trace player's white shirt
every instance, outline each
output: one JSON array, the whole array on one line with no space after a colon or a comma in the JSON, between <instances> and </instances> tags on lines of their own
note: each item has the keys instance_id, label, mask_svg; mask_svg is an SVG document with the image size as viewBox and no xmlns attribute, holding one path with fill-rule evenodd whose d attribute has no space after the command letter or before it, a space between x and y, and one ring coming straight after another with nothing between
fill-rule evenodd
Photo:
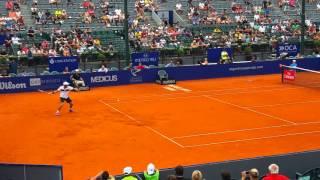
<instances>
[{"instance_id":1,"label":"player's white shirt","mask_svg":"<svg viewBox=\"0 0 320 180\"><path fill-rule=\"evenodd\" d=\"M60 96L61 98L65 98L65 99L69 98L69 92L73 90L74 90L74 88L70 86L68 86L65 88L64 86L60 86L58 89L59 93L60 91Z\"/></svg>"}]
</instances>

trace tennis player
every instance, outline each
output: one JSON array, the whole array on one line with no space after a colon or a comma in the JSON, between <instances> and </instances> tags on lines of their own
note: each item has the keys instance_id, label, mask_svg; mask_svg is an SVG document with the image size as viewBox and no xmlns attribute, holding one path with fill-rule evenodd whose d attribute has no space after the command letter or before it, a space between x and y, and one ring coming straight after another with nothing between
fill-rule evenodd
<instances>
[{"instance_id":1,"label":"tennis player","mask_svg":"<svg viewBox=\"0 0 320 180\"><path fill-rule=\"evenodd\" d=\"M60 92L60 104L56 112L56 115L60 115L60 111L65 103L65 102L69 104L69 112L73 112L73 108L72 110L73 104L71 98L69 96L69 92L72 91L77 91L77 89L70 86L68 82L63 82L63 85L61 86L56 90L51 93L54 94L57 92Z\"/></svg>"}]
</instances>

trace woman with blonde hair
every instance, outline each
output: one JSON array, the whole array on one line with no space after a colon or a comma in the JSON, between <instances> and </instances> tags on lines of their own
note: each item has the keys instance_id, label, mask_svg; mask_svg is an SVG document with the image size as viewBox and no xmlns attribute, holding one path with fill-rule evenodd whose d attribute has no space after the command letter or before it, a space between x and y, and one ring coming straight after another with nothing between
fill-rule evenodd
<instances>
[{"instance_id":1,"label":"woman with blonde hair","mask_svg":"<svg viewBox=\"0 0 320 180\"><path fill-rule=\"evenodd\" d=\"M203 177L202 173L198 170L194 170L196 171L193 171L192 176L192 180L204 180Z\"/></svg>"}]
</instances>

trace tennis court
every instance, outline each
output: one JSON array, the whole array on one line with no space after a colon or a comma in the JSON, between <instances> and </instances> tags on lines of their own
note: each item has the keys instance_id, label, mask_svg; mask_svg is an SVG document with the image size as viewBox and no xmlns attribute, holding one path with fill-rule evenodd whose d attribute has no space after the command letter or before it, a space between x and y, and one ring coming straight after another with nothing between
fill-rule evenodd
<instances>
[{"instance_id":1,"label":"tennis court","mask_svg":"<svg viewBox=\"0 0 320 180\"><path fill-rule=\"evenodd\" d=\"M90 91L71 94L75 105L75 112L70 114L65 106L60 117L54 115L58 101L58 95L50 95L39 93L27 93L2 95L0 105L0 130L2 134L0 138L0 162L48 164L63 164L65 179L84 179L95 174L102 169L106 169L113 174L119 174L124 166L131 165L135 171L142 171L149 162L155 163L158 168L172 167L178 164L188 165L202 163L292 152L316 149L320 149L320 112L317 108L320 104L320 94L318 88L289 84L282 84L280 75L265 75L178 82L178 85L164 86L149 84L97 88Z\"/></svg>"}]
</instances>

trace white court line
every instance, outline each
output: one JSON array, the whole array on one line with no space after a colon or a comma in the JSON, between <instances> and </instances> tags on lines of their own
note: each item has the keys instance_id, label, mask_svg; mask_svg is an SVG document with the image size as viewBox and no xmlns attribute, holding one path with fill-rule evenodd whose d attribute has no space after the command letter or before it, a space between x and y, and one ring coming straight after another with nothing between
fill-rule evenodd
<instances>
[{"instance_id":1,"label":"white court line","mask_svg":"<svg viewBox=\"0 0 320 180\"><path fill-rule=\"evenodd\" d=\"M251 106L248 108L255 108L270 107L280 106L287 105L302 104L312 103L316 103L320 102L320 100L314 100L312 101L299 101L295 102L283 103L275 104L263 105Z\"/></svg>"},{"instance_id":2,"label":"white court line","mask_svg":"<svg viewBox=\"0 0 320 180\"><path fill-rule=\"evenodd\" d=\"M163 88L170 91L177 91L177 89L167 86L164 86Z\"/></svg>"},{"instance_id":3,"label":"white court line","mask_svg":"<svg viewBox=\"0 0 320 180\"><path fill-rule=\"evenodd\" d=\"M301 89L304 87L294 87L290 88L279 88L264 90L250 91L234 92L218 93L213 95L235 95L239 94L254 93L267 92L271 92L281 90L279 91L284 90L290 90L297 89Z\"/></svg>"},{"instance_id":4,"label":"white court line","mask_svg":"<svg viewBox=\"0 0 320 180\"><path fill-rule=\"evenodd\" d=\"M182 97L178 97L166 98L167 99L176 99L194 97L200 97L208 94L201 94L202 91L194 91L190 94L198 94L200 95L190 96L185 96L186 94L185 92L181 93L177 93L173 94L169 93L168 94L158 95L142 96L137 98L133 98L132 100L122 100L114 102L110 102L109 104L113 104L131 102L142 102L149 101L153 101L156 99L150 99L144 100L140 98L144 98L161 97L175 96L180 95L185 95ZM256 93L272 91L284 90L299 89L300 89L300 87L298 88L278 88L269 90L253 91L247 91L239 92L227 93L213 94L214 95L218 95L216 96L223 95L233 95L251 93ZM109 101L106 99L104 99L104 101ZM165 98L161 98L164 99L166 99Z\"/></svg>"},{"instance_id":5,"label":"white court line","mask_svg":"<svg viewBox=\"0 0 320 180\"><path fill-rule=\"evenodd\" d=\"M320 133L320 131L311 131L307 132L295 133L291 133L280 135L268 136L257 138L252 138L242 139L236 140L226 141L211 143L202 144L192 145L186 145L183 147L187 148L200 147L214 145L224 144L231 143L241 142L257 140L268 139L278 138L282 137L295 136L300 135L311 134Z\"/></svg>"},{"instance_id":6,"label":"white court line","mask_svg":"<svg viewBox=\"0 0 320 180\"><path fill-rule=\"evenodd\" d=\"M122 100L111 102L107 102L110 104L128 103L131 102L141 102L139 103L144 102L156 101L163 100L168 100L183 99L190 98L201 97L204 95L190 95L192 96L188 96L174 97L163 98L157 99L143 99L137 100L139 99L135 100L126 100L122 101ZM106 101L105 99L104 101Z\"/></svg>"},{"instance_id":7,"label":"white court line","mask_svg":"<svg viewBox=\"0 0 320 180\"><path fill-rule=\"evenodd\" d=\"M235 104L225 101L222 100L217 98L214 98L210 96L205 95L202 97L205 97L209 99L217 101L221 103L226 104L242 109L262 115L268 117L275 119L291 124L296 124L296 123L276 116L271 115L258 111L245 107Z\"/></svg>"},{"instance_id":8,"label":"white court line","mask_svg":"<svg viewBox=\"0 0 320 180\"><path fill-rule=\"evenodd\" d=\"M178 90L184 91L185 92L190 92L193 90L188 89L175 85L168 85L169 87L174 88Z\"/></svg>"},{"instance_id":9,"label":"white court line","mask_svg":"<svg viewBox=\"0 0 320 180\"><path fill-rule=\"evenodd\" d=\"M145 125L140 121L124 112L123 112L109 104L104 102L103 100L99 100L99 102L119 113L131 120L135 122L140 125L141 125L155 133L165 139L173 143L182 148L184 148L184 146L177 142L167 136L156 130L146 125Z\"/></svg>"},{"instance_id":10,"label":"white court line","mask_svg":"<svg viewBox=\"0 0 320 180\"><path fill-rule=\"evenodd\" d=\"M280 87L272 90L281 90L292 89L290 88L284 88L283 85L272 85L270 86L255 86L243 88L231 88L210 90L196 91L191 92L193 93L197 93L214 92L221 92L235 90L245 90L256 89L263 88L276 87ZM141 100L141 98L157 97L172 96L181 95L185 95L185 92L179 92L175 93L170 93L160 94L142 95L136 98L132 98L134 99ZM248 91L244 92L247 93L251 93ZM302 87L297 87L300 88L304 88ZM260 91L255 91L258 92ZM263 91L265 91L264 89ZM236 92L235 94L237 94ZM104 100L106 100L105 98Z\"/></svg>"},{"instance_id":11,"label":"white court line","mask_svg":"<svg viewBox=\"0 0 320 180\"><path fill-rule=\"evenodd\" d=\"M229 130L217 132L211 132L198 134L194 134L182 136L172 137L172 139L181 139L195 137L206 136L215 135L231 133L242 132L258 130L269 129L285 127L292 127L305 125L312 124L320 124L320 121L315 121L313 122L308 122L302 123L290 124L280 125L270 126L254 128L239 129L233 130Z\"/></svg>"}]
</instances>

